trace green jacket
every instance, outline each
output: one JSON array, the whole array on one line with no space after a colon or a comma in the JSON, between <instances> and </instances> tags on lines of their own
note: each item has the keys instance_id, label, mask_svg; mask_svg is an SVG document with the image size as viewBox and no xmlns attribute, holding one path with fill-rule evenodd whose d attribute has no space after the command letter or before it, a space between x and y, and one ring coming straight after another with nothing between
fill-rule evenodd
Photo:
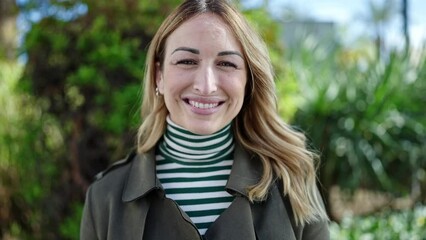
<instances>
[{"instance_id":1,"label":"green jacket","mask_svg":"<svg viewBox=\"0 0 426 240\"><path fill-rule=\"evenodd\" d=\"M202 239L194 225L186 214L173 200L166 198L160 182L156 176L154 150L149 153L142 155L131 154L125 159L104 172L88 189L81 225L80 240L104 239L117 240L131 240L135 239L152 240L189 240ZM283 196L277 183L271 188L267 201L252 203L247 199L246 188L253 185L260 179L262 167L260 161L257 161L240 148L236 147L234 155L234 163L226 187L228 192L236 197L232 203L207 230L204 239L211 240L285 240L291 240L302 239L311 240L318 239L323 240L329 239L328 221L319 222L302 226L295 225L292 211L288 198Z\"/></svg>"}]
</instances>

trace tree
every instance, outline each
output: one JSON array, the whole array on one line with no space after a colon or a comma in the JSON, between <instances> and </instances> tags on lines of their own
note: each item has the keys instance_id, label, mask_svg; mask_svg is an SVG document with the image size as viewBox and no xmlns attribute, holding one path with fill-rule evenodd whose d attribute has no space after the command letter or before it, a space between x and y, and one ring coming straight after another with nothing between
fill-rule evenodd
<instances>
[{"instance_id":1,"label":"tree","mask_svg":"<svg viewBox=\"0 0 426 240\"><path fill-rule=\"evenodd\" d=\"M378 59L380 59L384 51L385 41L385 30L388 25L391 21L397 12L397 8L396 5L395 0L384 0L380 2L372 0L369 0L368 4L368 8L367 8L365 13L360 15L362 21L364 21L367 27L372 26L374 33L375 37L376 53Z\"/></svg>"},{"instance_id":2,"label":"tree","mask_svg":"<svg viewBox=\"0 0 426 240\"><path fill-rule=\"evenodd\" d=\"M403 27L402 31L404 36L405 42L405 50L406 54L409 50L410 48L410 44L409 25L409 10L408 12L409 5L409 1L407 0L402 0L402 6L401 11L402 17Z\"/></svg>"},{"instance_id":3,"label":"tree","mask_svg":"<svg viewBox=\"0 0 426 240\"><path fill-rule=\"evenodd\" d=\"M31 30L26 34L22 48L28 57L23 75L16 86L19 92L26 100L19 110L24 121L14 122L3 143L13 141L10 147L9 157L6 161L8 168L0 171L1 192L7 192L7 207L0 210L0 238L35 239L78 239L80 216L86 188L97 173L104 169L111 163L122 158L134 147L135 135L140 120L138 116L142 78L147 45L158 25L165 16L179 2L162 0L151 2L132 0L123 1L119 0L104 1L90 0L78 1L35 1L29 0L20 2L19 10L27 12L28 20L39 10L42 18L32 22ZM79 8L88 9L87 12L76 14L68 12Z\"/></svg>"},{"instance_id":4,"label":"tree","mask_svg":"<svg viewBox=\"0 0 426 240\"><path fill-rule=\"evenodd\" d=\"M11 60L16 59L17 35L16 19L17 17L17 9L16 4L14 0L2 0L0 3L0 58L5 58Z\"/></svg>"}]
</instances>

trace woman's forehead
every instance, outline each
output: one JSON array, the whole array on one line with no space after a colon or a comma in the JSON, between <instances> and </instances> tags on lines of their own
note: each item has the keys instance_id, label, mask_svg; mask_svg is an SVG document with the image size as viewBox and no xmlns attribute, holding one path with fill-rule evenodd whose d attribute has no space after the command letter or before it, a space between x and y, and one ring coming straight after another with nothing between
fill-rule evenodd
<instances>
[{"instance_id":1,"label":"woman's forehead","mask_svg":"<svg viewBox=\"0 0 426 240\"><path fill-rule=\"evenodd\" d=\"M213 45L210 47L218 47L222 44L227 46L221 46L222 47L230 48L229 50L241 50L240 44L228 24L218 15L211 13L204 13L189 19L183 23L171 33L167 39L166 44L167 51L172 50L168 47L174 48L175 47L181 47L184 45L193 47L209 45Z\"/></svg>"}]
</instances>

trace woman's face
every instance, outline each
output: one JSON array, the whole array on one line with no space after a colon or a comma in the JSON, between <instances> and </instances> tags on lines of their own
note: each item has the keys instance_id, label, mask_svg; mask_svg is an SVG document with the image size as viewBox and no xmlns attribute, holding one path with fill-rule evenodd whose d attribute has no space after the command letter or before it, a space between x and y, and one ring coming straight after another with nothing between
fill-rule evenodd
<instances>
[{"instance_id":1,"label":"woman's face","mask_svg":"<svg viewBox=\"0 0 426 240\"><path fill-rule=\"evenodd\" d=\"M196 134L210 134L218 131L231 122L239 112L243 103L247 78L246 64L242 52L241 46L229 28L221 18L211 13L204 13L185 22L174 31L167 39L163 65L162 69L157 65L156 80L160 93L164 95L164 100L172 121L177 124Z\"/></svg>"}]
</instances>

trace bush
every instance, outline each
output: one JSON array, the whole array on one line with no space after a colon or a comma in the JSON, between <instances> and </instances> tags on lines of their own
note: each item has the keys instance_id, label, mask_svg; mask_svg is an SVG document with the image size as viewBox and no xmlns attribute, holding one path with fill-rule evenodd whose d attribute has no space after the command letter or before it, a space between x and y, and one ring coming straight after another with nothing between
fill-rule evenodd
<instances>
[{"instance_id":1,"label":"bush","mask_svg":"<svg viewBox=\"0 0 426 240\"><path fill-rule=\"evenodd\" d=\"M426 235L426 206L418 206L413 209L399 212L385 212L363 217L354 217L348 216L344 218L340 224L332 223L330 227L331 239L360 240L380 239L393 240L422 240Z\"/></svg>"},{"instance_id":2,"label":"bush","mask_svg":"<svg viewBox=\"0 0 426 240\"><path fill-rule=\"evenodd\" d=\"M426 116L424 112L424 102L426 102L426 84L424 80L426 76L426 54L408 55L394 51L385 59L373 59L366 56L349 59L349 51L340 47L327 51L319 46L311 43L302 46L289 62L287 68L287 77L296 79L300 89L297 96L298 102L298 110L295 115L293 123L306 131L312 142L313 146L321 152L320 181L326 190L335 184L344 189L354 190L360 187L388 192L398 196L411 194L416 200L425 199L426 179Z\"/></svg>"}]
</instances>

